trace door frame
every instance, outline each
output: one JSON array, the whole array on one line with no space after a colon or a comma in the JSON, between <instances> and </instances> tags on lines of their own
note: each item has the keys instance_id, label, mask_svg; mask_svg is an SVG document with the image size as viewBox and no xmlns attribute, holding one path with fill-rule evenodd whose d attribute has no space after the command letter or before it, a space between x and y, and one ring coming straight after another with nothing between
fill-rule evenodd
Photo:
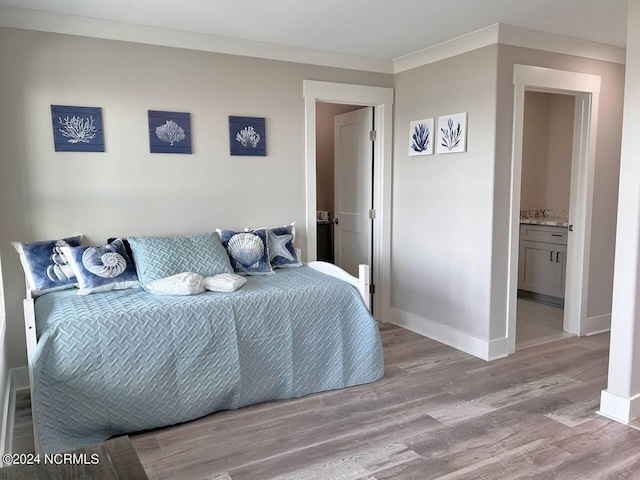
<instances>
[{"instance_id":1,"label":"door frame","mask_svg":"<svg viewBox=\"0 0 640 480\"><path fill-rule=\"evenodd\" d=\"M592 211L599 99L601 76L516 64L514 68L514 105L511 183L507 310L507 325L508 353L515 353L516 331L517 297L521 185L525 91L536 91L574 96L576 100L574 119L574 127L570 193L569 224L573 226L573 230L568 237L564 317L563 330L579 336L586 335Z\"/></svg>"},{"instance_id":2,"label":"door frame","mask_svg":"<svg viewBox=\"0 0 640 480\"><path fill-rule=\"evenodd\" d=\"M316 199L316 102L359 105L374 107L374 121L376 136L373 152L374 173L373 178L373 207L376 212L376 217L373 221L372 277L371 281L376 287L376 293L373 297L373 307L377 320L384 322L390 321L390 255L391 233L392 147L394 89L390 88L307 80L303 80L303 94L305 105L305 185L306 203L306 248L304 254L307 261L315 261L317 256Z\"/></svg>"}]
</instances>

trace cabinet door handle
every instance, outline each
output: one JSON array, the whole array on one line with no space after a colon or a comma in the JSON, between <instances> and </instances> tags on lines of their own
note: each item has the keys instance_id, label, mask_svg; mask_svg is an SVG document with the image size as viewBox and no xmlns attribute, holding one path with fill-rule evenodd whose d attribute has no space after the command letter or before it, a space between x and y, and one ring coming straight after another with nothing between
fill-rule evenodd
<instances>
[{"instance_id":1,"label":"cabinet door handle","mask_svg":"<svg viewBox=\"0 0 640 480\"><path fill-rule=\"evenodd\" d=\"M561 237L564 235L560 234L551 234L551 236L556 237Z\"/></svg>"},{"instance_id":2,"label":"cabinet door handle","mask_svg":"<svg viewBox=\"0 0 640 480\"><path fill-rule=\"evenodd\" d=\"M551 261L552 263L553 259L553 251L550 251L550 257L549 261Z\"/></svg>"},{"instance_id":3,"label":"cabinet door handle","mask_svg":"<svg viewBox=\"0 0 640 480\"><path fill-rule=\"evenodd\" d=\"M559 258L560 252L556 252L556 262L559 263Z\"/></svg>"}]
</instances>

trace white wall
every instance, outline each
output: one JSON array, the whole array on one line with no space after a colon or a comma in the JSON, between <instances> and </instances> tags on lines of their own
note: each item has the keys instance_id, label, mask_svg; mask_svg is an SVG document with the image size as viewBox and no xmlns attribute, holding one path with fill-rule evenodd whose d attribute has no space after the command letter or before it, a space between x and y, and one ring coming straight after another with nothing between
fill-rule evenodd
<instances>
[{"instance_id":1,"label":"white wall","mask_svg":"<svg viewBox=\"0 0 640 480\"><path fill-rule=\"evenodd\" d=\"M360 106L348 105L319 102L316 105L316 164L317 210L321 210L330 211L332 215L335 213L334 208L334 116L363 108Z\"/></svg>"},{"instance_id":2,"label":"white wall","mask_svg":"<svg viewBox=\"0 0 640 480\"><path fill-rule=\"evenodd\" d=\"M626 79L619 186L618 223L617 229L611 336L607 390L602 391L600 412L610 418L626 423L636 417L640 417L640 137L638 133L640 129L640 31L637 27L640 22L640 0L630 0L628 12Z\"/></svg>"},{"instance_id":3,"label":"white wall","mask_svg":"<svg viewBox=\"0 0 640 480\"><path fill-rule=\"evenodd\" d=\"M498 85L494 205L493 210L493 253L491 289L491 338L504 337L506 329L506 284L510 187L513 114L513 64L533 65L563 70L600 75L602 80L600 96L595 169L591 248L587 316L591 318L606 317L611 314L611 307L619 166L621 134L624 79L624 65L543 51L505 45L498 45Z\"/></svg>"},{"instance_id":4,"label":"white wall","mask_svg":"<svg viewBox=\"0 0 640 480\"><path fill-rule=\"evenodd\" d=\"M0 28L0 183L0 250L3 260L8 326L9 363L12 367L26 364L22 317L23 279L19 259L8 242L55 238L83 232L88 243L101 243L113 235L168 235L210 231L218 227L240 228L253 225L277 225L295 221L302 226L305 220L304 163L304 118L303 79L308 79L391 87L394 79L389 75L65 35ZM107 153L57 153L53 152L50 104L102 106ZM190 112L193 137L193 155L149 154L147 109ZM267 157L231 157L229 153L228 115L266 116ZM305 245L304 229L299 229L298 245Z\"/></svg>"},{"instance_id":5,"label":"white wall","mask_svg":"<svg viewBox=\"0 0 640 480\"><path fill-rule=\"evenodd\" d=\"M392 309L410 314L416 324L411 327L431 336L442 327L488 341L490 308L493 189L495 143L497 46L493 45L405 72L396 75L392 253L391 265ZM409 121L467 111L468 115L467 153L408 157Z\"/></svg>"}]
</instances>

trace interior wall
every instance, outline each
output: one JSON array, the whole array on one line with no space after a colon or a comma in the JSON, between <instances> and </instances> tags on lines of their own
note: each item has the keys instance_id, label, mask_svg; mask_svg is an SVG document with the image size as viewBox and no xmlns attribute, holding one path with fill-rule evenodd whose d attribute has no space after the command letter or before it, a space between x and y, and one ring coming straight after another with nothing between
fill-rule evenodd
<instances>
[{"instance_id":1,"label":"interior wall","mask_svg":"<svg viewBox=\"0 0 640 480\"><path fill-rule=\"evenodd\" d=\"M575 111L575 100L574 96L528 91L525 94L523 141L521 196L521 209L569 209L571 168L573 141L573 128Z\"/></svg>"},{"instance_id":2,"label":"interior wall","mask_svg":"<svg viewBox=\"0 0 640 480\"><path fill-rule=\"evenodd\" d=\"M494 160L495 150L497 46L493 45L397 74L395 80L395 125L394 142L392 246L391 265L392 309L413 315L423 332L438 324L480 339L488 339L490 306ZM409 121L468 111L467 152L408 157Z\"/></svg>"},{"instance_id":3,"label":"interior wall","mask_svg":"<svg viewBox=\"0 0 640 480\"><path fill-rule=\"evenodd\" d=\"M624 65L602 61L507 45L498 45L498 86L494 199L493 212L493 247L491 307L491 338L504 338L506 330L507 266L509 243L509 218L513 113L513 68L515 64L532 65L601 76L601 85L594 182L591 246L587 313L588 318L610 319L611 307L616 222L617 199L622 122L624 77Z\"/></svg>"},{"instance_id":4,"label":"interior wall","mask_svg":"<svg viewBox=\"0 0 640 480\"><path fill-rule=\"evenodd\" d=\"M575 111L575 97L567 95L555 94L548 94L550 98L549 132L548 136L549 146L547 161L547 183L545 204L544 208L569 210L570 198L571 170L573 147L573 134Z\"/></svg>"},{"instance_id":5,"label":"interior wall","mask_svg":"<svg viewBox=\"0 0 640 480\"><path fill-rule=\"evenodd\" d=\"M393 87L392 75L292 63L246 57L0 27L0 125L0 252L2 256L7 314L7 338L10 367L26 364L22 310L23 276L18 257L9 242L51 239L84 232L88 244L101 244L110 236L147 235L176 235L207 231L220 227L237 229L259 225L280 225L296 221L300 226L305 224L304 104L303 79ZM106 147L106 153L53 152L50 104L93 106L102 107ZM150 154L147 110L191 112L193 155ZM267 157L231 157L229 151L228 115L266 117ZM305 231L300 227L296 243L305 245Z\"/></svg>"},{"instance_id":6,"label":"interior wall","mask_svg":"<svg viewBox=\"0 0 640 480\"><path fill-rule=\"evenodd\" d=\"M334 116L363 108L362 106L348 105L317 102L316 107L316 164L317 210L329 211L333 216L334 210Z\"/></svg>"},{"instance_id":7,"label":"interior wall","mask_svg":"<svg viewBox=\"0 0 640 480\"><path fill-rule=\"evenodd\" d=\"M521 199L521 210L545 208L545 204L547 192L547 167L549 152L549 127L551 98L548 94L537 92L525 92L524 120L523 129L522 174Z\"/></svg>"}]
</instances>

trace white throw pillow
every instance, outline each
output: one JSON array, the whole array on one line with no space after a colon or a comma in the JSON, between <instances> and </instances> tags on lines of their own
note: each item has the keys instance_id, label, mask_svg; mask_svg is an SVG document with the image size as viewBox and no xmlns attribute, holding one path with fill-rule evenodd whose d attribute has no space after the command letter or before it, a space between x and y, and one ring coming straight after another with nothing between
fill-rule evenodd
<instances>
[{"instance_id":1,"label":"white throw pillow","mask_svg":"<svg viewBox=\"0 0 640 480\"><path fill-rule=\"evenodd\" d=\"M210 291L225 292L231 292L238 289L247 283L247 279L243 276L235 274L220 274L215 276L205 277L204 282L205 288Z\"/></svg>"},{"instance_id":2,"label":"white throw pillow","mask_svg":"<svg viewBox=\"0 0 640 480\"><path fill-rule=\"evenodd\" d=\"M146 286L146 290L153 294L164 295L193 295L201 293L205 291L204 280L203 276L193 272L185 272L151 282Z\"/></svg>"}]
</instances>

